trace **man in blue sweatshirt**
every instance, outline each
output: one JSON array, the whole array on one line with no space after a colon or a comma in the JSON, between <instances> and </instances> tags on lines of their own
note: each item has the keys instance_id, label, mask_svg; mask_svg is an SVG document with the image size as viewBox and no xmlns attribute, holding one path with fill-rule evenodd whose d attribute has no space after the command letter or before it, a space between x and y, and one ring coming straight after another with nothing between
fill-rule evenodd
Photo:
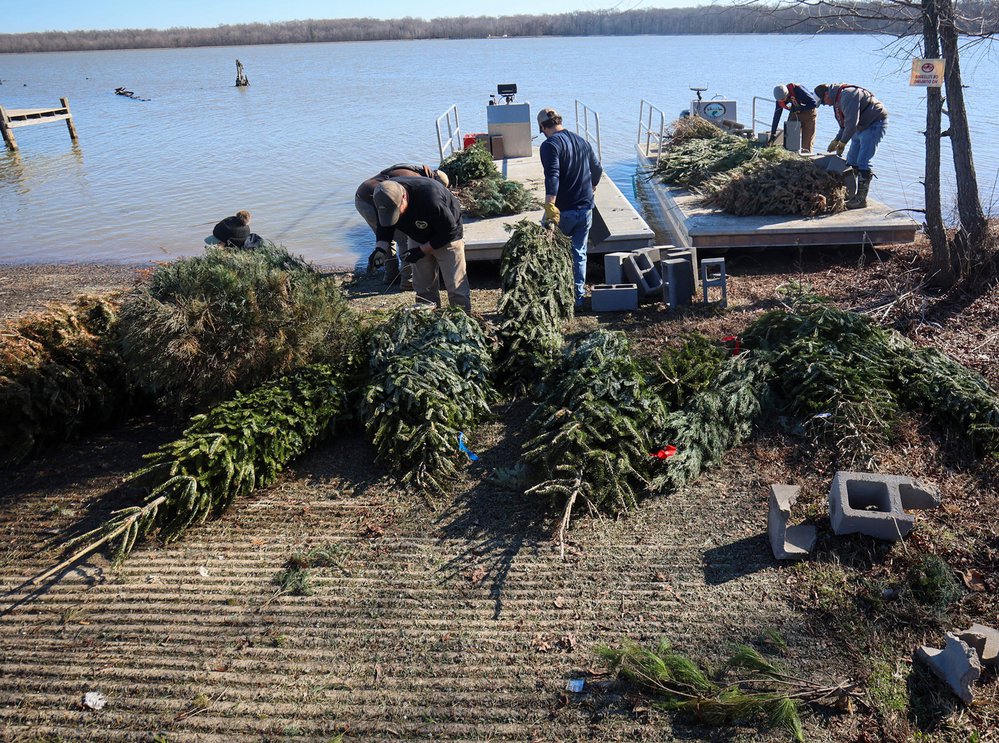
<instances>
[{"instance_id":1,"label":"man in blue sweatshirt","mask_svg":"<svg viewBox=\"0 0 999 743\"><path fill-rule=\"evenodd\" d=\"M545 215L542 223L557 224L561 232L570 238L572 246L576 307L581 308L585 294L588 236L592 224L593 192L602 175L602 168L589 144L581 137L563 127L562 118L553 108L545 107L537 115L540 131L547 137L540 147L540 155L545 177Z\"/></svg>"}]
</instances>

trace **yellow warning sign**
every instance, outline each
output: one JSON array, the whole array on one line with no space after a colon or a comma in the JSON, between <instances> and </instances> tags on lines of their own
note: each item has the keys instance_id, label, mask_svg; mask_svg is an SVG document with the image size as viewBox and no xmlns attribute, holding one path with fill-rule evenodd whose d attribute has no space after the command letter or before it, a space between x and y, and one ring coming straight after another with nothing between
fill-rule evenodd
<instances>
[{"instance_id":1,"label":"yellow warning sign","mask_svg":"<svg viewBox=\"0 0 999 743\"><path fill-rule=\"evenodd\" d=\"M940 87L943 86L944 80L945 60L941 59L914 59L912 63L912 67L910 79L910 86Z\"/></svg>"}]
</instances>

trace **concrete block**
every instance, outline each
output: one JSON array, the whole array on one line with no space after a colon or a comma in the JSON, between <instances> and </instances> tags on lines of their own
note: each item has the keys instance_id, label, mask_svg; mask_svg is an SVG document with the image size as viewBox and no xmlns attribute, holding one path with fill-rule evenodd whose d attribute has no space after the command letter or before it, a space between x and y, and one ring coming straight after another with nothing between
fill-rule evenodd
<instances>
[{"instance_id":1,"label":"concrete block","mask_svg":"<svg viewBox=\"0 0 999 743\"><path fill-rule=\"evenodd\" d=\"M638 310L638 287L634 284L604 284L602 285L594 285L591 289L591 307L594 312L612 312Z\"/></svg>"},{"instance_id":2,"label":"concrete block","mask_svg":"<svg viewBox=\"0 0 999 743\"><path fill-rule=\"evenodd\" d=\"M613 252L604 255L605 283L611 285L624 283L625 279L623 265L624 260L632 254L629 252Z\"/></svg>"},{"instance_id":3,"label":"concrete block","mask_svg":"<svg viewBox=\"0 0 999 743\"><path fill-rule=\"evenodd\" d=\"M800 493L800 486L778 485L770 485L770 492L768 522L768 533L775 558L779 560L798 559L807 556L814 547L817 535L815 527L809 525L787 526L791 507L796 501Z\"/></svg>"},{"instance_id":4,"label":"concrete block","mask_svg":"<svg viewBox=\"0 0 999 743\"><path fill-rule=\"evenodd\" d=\"M990 667L999 666L999 630L988 626L974 623L970 628L957 634L959 639L975 650L982 665Z\"/></svg>"},{"instance_id":5,"label":"concrete block","mask_svg":"<svg viewBox=\"0 0 999 743\"><path fill-rule=\"evenodd\" d=\"M721 288L720 306L724 308L727 304L727 277L724 258L707 258L701 260L700 267L701 283L703 295L703 300L706 304L709 300L709 289L713 287Z\"/></svg>"},{"instance_id":6,"label":"concrete block","mask_svg":"<svg viewBox=\"0 0 999 743\"><path fill-rule=\"evenodd\" d=\"M829 504L830 520L834 533L840 535L858 533L882 539L896 541L905 537L913 528L915 518L904 509L924 509L940 505L939 493L936 488L903 476L837 471L829 489Z\"/></svg>"},{"instance_id":7,"label":"concrete block","mask_svg":"<svg viewBox=\"0 0 999 743\"><path fill-rule=\"evenodd\" d=\"M694 292L694 277L691 262L679 256L678 258L668 258L662 262L664 283L663 288L663 298L667 305L672 308L681 305L689 305Z\"/></svg>"},{"instance_id":8,"label":"concrete block","mask_svg":"<svg viewBox=\"0 0 999 743\"><path fill-rule=\"evenodd\" d=\"M661 259L661 248L658 246L650 246L643 248L638 248L632 251L633 255L642 254L646 256L652 266Z\"/></svg>"},{"instance_id":9,"label":"concrete block","mask_svg":"<svg viewBox=\"0 0 999 743\"><path fill-rule=\"evenodd\" d=\"M934 673L949 686L954 693L966 703L970 704L973 700L973 684L980 677L982 668L975 650L951 633L946 633L946 646L942 649L937 649L927 646L920 646L915 653L916 658L927 664Z\"/></svg>"},{"instance_id":10,"label":"concrete block","mask_svg":"<svg viewBox=\"0 0 999 743\"><path fill-rule=\"evenodd\" d=\"M646 296L657 295L661 293L663 284L663 279L647 255L640 252L632 252L623 262L623 266L625 277L628 282L633 283L637 286L640 296Z\"/></svg>"}]
</instances>

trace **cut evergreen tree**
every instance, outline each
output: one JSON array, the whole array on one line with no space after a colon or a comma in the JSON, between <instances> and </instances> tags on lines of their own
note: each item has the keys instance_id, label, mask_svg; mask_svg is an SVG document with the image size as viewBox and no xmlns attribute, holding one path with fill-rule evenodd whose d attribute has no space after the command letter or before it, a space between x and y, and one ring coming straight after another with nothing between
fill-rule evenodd
<instances>
[{"instance_id":1,"label":"cut evergreen tree","mask_svg":"<svg viewBox=\"0 0 999 743\"><path fill-rule=\"evenodd\" d=\"M536 208L540 208L540 204L520 182L506 179L498 176L473 181L460 191L459 196L463 204L463 213L473 217L484 218L514 215Z\"/></svg>"},{"instance_id":2,"label":"cut evergreen tree","mask_svg":"<svg viewBox=\"0 0 999 743\"><path fill-rule=\"evenodd\" d=\"M707 390L731 354L726 347L699 334L693 334L684 341L682 345L676 348L667 349L661 356L656 367L660 375L660 380L656 390L669 410L680 410L695 394Z\"/></svg>"},{"instance_id":3,"label":"cut evergreen tree","mask_svg":"<svg viewBox=\"0 0 999 743\"><path fill-rule=\"evenodd\" d=\"M771 370L766 362L744 353L725 362L720 371L707 388L691 397L682 409L670 413L659 430L655 448L675 447L675 455L661 460L652 482L652 489L656 492L672 491L695 480L706 466L718 462L726 451L748 438L755 424L769 407L770 392L768 384Z\"/></svg>"},{"instance_id":4,"label":"cut evergreen tree","mask_svg":"<svg viewBox=\"0 0 999 743\"><path fill-rule=\"evenodd\" d=\"M631 355L626 337L622 333L599 330L577 341L564 351L562 362L550 376L551 380L539 405L527 420L535 435L524 446L524 459L535 468L540 482L526 493L550 498L563 511L557 535L563 537L575 508L585 503L590 510L614 513L635 507L639 494L648 484L652 442L649 432L658 429L666 415L666 409L645 381L645 374Z\"/></svg>"},{"instance_id":5,"label":"cut evergreen tree","mask_svg":"<svg viewBox=\"0 0 999 743\"><path fill-rule=\"evenodd\" d=\"M495 360L494 375L499 385L517 395L524 394L545 377L561 354L564 324L573 316L574 300L573 278L569 239L560 232L523 219L516 225L510 238L504 245L500 268L502 292L498 307L501 318L497 334L499 342Z\"/></svg>"},{"instance_id":6,"label":"cut evergreen tree","mask_svg":"<svg viewBox=\"0 0 999 743\"><path fill-rule=\"evenodd\" d=\"M449 489L449 481L458 476L461 462L467 457L461 450L459 435L470 436L473 428L488 412L492 389L489 383L490 349L482 330L473 318L454 306L441 310L406 307L397 311L371 338L370 380L363 392L363 415L367 432L377 450L377 457L399 475L402 482L428 492L444 493Z\"/></svg>"},{"instance_id":7,"label":"cut evergreen tree","mask_svg":"<svg viewBox=\"0 0 999 743\"><path fill-rule=\"evenodd\" d=\"M327 365L313 365L219 405L204 414L195 416L181 437L146 457L151 463L127 479L150 488L143 504L115 511L104 525L73 540L70 545L87 545L67 561L34 579L40 581L103 544L111 544L117 562L128 557L137 541L154 532L166 543L180 539L189 529L223 513L239 498L272 482L290 461L302 454L331 431L334 420L345 412L344 376Z\"/></svg>"},{"instance_id":8,"label":"cut evergreen tree","mask_svg":"<svg viewBox=\"0 0 999 743\"><path fill-rule=\"evenodd\" d=\"M471 146L454 152L440 163L439 169L446 173L452 186L463 187L476 180L502 177L501 176L490 153L482 143L476 143Z\"/></svg>"},{"instance_id":9,"label":"cut evergreen tree","mask_svg":"<svg viewBox=\"0 0 999 743\"><path fill-rule=\"evenodd\" d=\"M619 648L597 647L597 653L617 675L653 696L657 705L667 710L684 713L702 723L714 726L754 723L765 729L774 728L783 729L797 741L805 741L799 712L803 703L849 709L862 698L855 683L822 684L790 674L749 646L736 644L734 655L725 663L723 671L713 678L687 657L674 651L668 642L663 641L653 650L626 640Z\"/></svg>"},{"instance_id":10,"label":"cut evergreen tree","mask_svg":"<svg viewBox=\"0 0 999 743\"><path fill-rule=\"evenodd\" d=\"M751 161L713 176L701 185L698 190L705 195L704 202L738 216L761 215L783 215L814 216L845 211L846 189L840 176L826 171L813 163L781 148L764 148Z\"/></svg>"},{"instance_id":11,"label":"cut evergreen tree","mask_svg":"<svg viewBox=\"0 0 999 743\"><path fill-rule=\"evenodd\" d=\"M81 297L72 305L62 305L21 319L7 326L0 336L0 463L18 463L44 445L67 440L123 417L131 406L134 397L126 378L126 369L117 344L118 309L115 301L99 297Z\"/></svg>"},{"instance_id":12,"label":"cut evergreen tree","mask_svg":"<svg viewBox=\"0 0 999 743\"><path fill-rule=\"evenodd\" d=\"M121 312L122 348L134 380L167 408L180 409L224 400L237 390L246 390L311 363L353 363L360 349L356 320L335 280L277 246L267 244L255 250L207 249L204 255L159 266L148 283L128 294Z\"/></svg>"}]
</instances>

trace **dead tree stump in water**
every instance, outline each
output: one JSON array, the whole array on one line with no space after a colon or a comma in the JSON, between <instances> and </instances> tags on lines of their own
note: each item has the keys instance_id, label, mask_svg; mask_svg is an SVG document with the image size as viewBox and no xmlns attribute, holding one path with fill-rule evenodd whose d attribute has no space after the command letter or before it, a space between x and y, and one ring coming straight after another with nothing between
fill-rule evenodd
<instances>
[{"instance_id":1,"label":"dead tree stump in water","mask_svg":"<svg viewBox=\"0 0 999 743\"><path fill-rule=\"evenodd\" d=\"M236 68L237 72L235 84L236 87L244 87L249 85L248 77L246 77L242 63L237 58L236 63Z\"/></svg>"}]
</instances>

